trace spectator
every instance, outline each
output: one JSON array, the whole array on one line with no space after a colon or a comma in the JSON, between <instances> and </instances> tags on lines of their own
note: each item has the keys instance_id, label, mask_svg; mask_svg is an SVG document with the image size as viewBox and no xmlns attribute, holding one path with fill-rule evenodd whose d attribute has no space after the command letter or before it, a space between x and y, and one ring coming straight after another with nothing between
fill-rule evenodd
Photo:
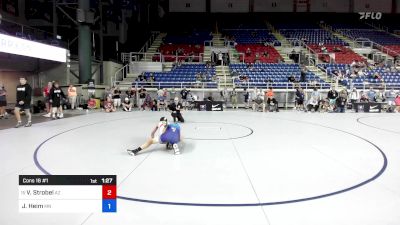
<instances>
[{"instance_id":1,"label":"spectator","mask_svg":"<svg viewBox=\"0 0 400 225\"><path fill-rule=\"evenodd\" d=\"M244 97L245 109L248 109L249 108L250 100L251 98L250 93L246 87L244 90L245 94L244 92Z\"/></svg>"},{"instance_id":2,"label":"spectator","mask_svg":"<svg viewBox=\"0 0 400 225\"><path fill-rule=\"evenodd\" d=\"M395 106L395 105L394 101L396 97L396 93L393 88L391 90L386 92L385 95L385 97L387 101L389 107Z\"/></svg>"},{"instance_id":3,"label":"spectator","mask_svg":"<svg viewBox=\"0 0 400 225\"><path fill-rule=\"evenodd\" d=\"M336 100L338 97L338 93L332 85L332 87L330 91L329 91L327 96L329 100L330 110L330 111L334 111L336 108Z\"/></svg>"},{"instance_id":4,"label":"spectator","mask_svg":"<svg viewBox=\"0 0 400 225\"><path fill-rule=\"evenodd\" d=\"M0 85L0 119L7 118L6 108L7 104L6 98L7 94L7 93L3 85Z\"/></svg>"},{"instance_id":5,"label":"spectator","mask_svg":"<svg viewBox=\"0 0 400 225\"><path fill-rule=\"evenodd\" d=\"M224 91L223 89L220 93L222 100L224 103L223 102L223 107L226 108L226 105L228 100L229 94L227 89L225 86Z\"/></svg>"},{"instance_id":6,"label":"spectator","mask_svg":"<svg viewBox=\"0 0 400 225\"><path fill-rule=\"evenodd\" d=\"M180 93L182 101L182 104L185 110L188 106L188 96L190 91L187 90L185 86L181 91Z\"/></svg>"},{"instance_id":7,"label":"spectator","mask_svg":"<svg viewBox=\"0 0 400 225\"><path fill-rule=\"evenodd\" d=\"M166 102L165 104L166 96L166 89L159 89L157 92L157 109L160 110L162 109L160 108L166 109Z\"/></svg>"},{"instance_id":8,"label":"spectator","mask_svg":"<svg viewBox=\"0 0 400 225\"><path fill-rule=\"evenodd\" d=\"M292 75L288 77L288 82L294 83L295 81L296 83L296 80L294 76L295 75Z\"/></svg>"},{"instance_id":9,"label":"spectator","mask_svg":"<svg viewBox=\"0 0 400 225\"><path fill-rule=\"evenodd\" d=\"M115 112L116 110L116 108L115 108L113 99L111 97L107 97L104 103L104 108L105 112L109 113L111 112Z\"/></svg>"},{"instance_id":10,"label":"spectator","mask_svg":"<svg viewBox=\"0 0 400 225\"><path fill-rule=\"evenodd\" d=\"M374 101L380 103L385 102L386 98L385 100L385 96L384 89L382 89L377 93L376 93Z\"/></svg>"},{"instance_id":11,"label":"spectator","mask_svg":"<svg viewBox=\"0 0 400 225\"><path fill-rule=\"evenodd\" d=\"M138 93L139 93L139 103L138 107L142 109L144 109L144 105L143 107L145 100L147 94L146 89L142 88L144 87L142 85L141 88Z\"/></svg>"},{"instance_id":12,"label":"spectator","mask_svg":"<svg viewBox=\"0 0 400 225\"><path fill-rule=\"evenodd\" d=\"M270 87L266 93L267 101L268 110L271 112L274 111L279 112L278 105L278 103L274 96L274 93L272 87Z\"/></svg>"},{"instance_id":13,"label":"spectator","mask_svg":"<svg viewBox=\"0 0 400 225\"><path fill-rule=\"evenodd\" d=\"M235 109L235 108L238 109L238 98L237 93L234 87L232 91L230 94L231 98L232 108Z\"/></svg>"},{"instance_id":14,"label":"spectator","mask_svg":"<svg viewBox=\"0 0 400 225\"><path fill-rule=\"evenodd\" d=\"M25 127L29 127L32 126L31 117L32 119L31 110L30 112L31 107L32 89L31 87L28 83L27 85L27 81L26 77L22 76L19 80L20 84L16 87L16 105L14 111L17 121L15 128L19 128L19 127L23 126L21 120L20 111L21 109L25 111L25 115L27 115L28 119L27 124L26 122Z\"/></svg>"},{"instance_id":15,"label":"spectator","mask_svg":"<svg viewBox=\"0 0 400 225\"><path fill-rule=\"evenodd\" d=\"M296 89L295 98L295 109L300 110L304 110L304 99L305 97L304 90L300 87Z\"/></svg>"},{"instance_id":16,"label":"spectator","mask_svg":"<svg viewBox=\"0 0 400 225\"><path fill-rule=\"evenodd\" d=\"M149 109L147 110L152 110L153 112L153 107L158 107L157 106L157 101L158 100L154 99L155 101L155 105L154 103L150 95L151 94L146 93L146 94L143 105L142 104L142 109L144 110ZM157 111L157 108L155 108L154 112L155 111Z\"/></svg>"},{"instance_id":17,"label":"spectator","mask_svg":"<svg viewBox=\"0 0 400 225\"><path fill-rule=\"evenodd\" d=\"M370 102L367 94L362 91L360 93L360 102L367 103L365 102Z\"/></svg>"},{"instance_id":18,"label":"spectator","mask_svg":"<svg viewBox=\"0 0 400 225\"><path fill-rule=\"evenodd\" d=\"M257 110L261 107L262 108L262 112L265 112L265 106L266 106L264 102L264 97L262 93L260 92L262 91L258 91L253 101L253 110L255 111L259 111Z\"/></svg>"},{"instance_id":19,"label":"spectator","mask_svg":"<svg viewBox=\"0 0 400 225\"><path fill-rule=\"evenodd\" d=\"M75 87L71 84L70 83L68 90L67 89L68 100L71 106L71 110L74 110L75 108L76 101L77 97L77 92L76 87Z\"/></svg>"},{"instance_id":20,"label":"spectator","mask_svg":"<svg viewBox=\"0 0 400 225\"><path fill-rule=\"evenodd\" d=\"M340 92L344 94L340 94L338 98L336 100L336 104L338 111L338 112L343 113L345 112L345 110L347 102L347 96L344 92Z\"/></svg>"},{"instance_id":21,"label":"spectator","mask_svg":"<svg viewBox=\"0 0 400 225\"><path fill-rule=\"evenodd\" d=\"M367 96L369 100L369 102L374 102L375 100L376 93L371 86L368 92L367 91Z\"/></svg>"},{"instance_id":22,"label":"spectator","mask_svg":"<svg viewBox=\"0 0 400 225\"><path fill-rule=\"evenodd\" d=\"M121 92L119 88L120 87L116 87L113 92L113 102L115 109L118 109L121 105Z\"/></svg>"},{"instance_id":23,"label":"spectator","mask_svg":"<svg viewBox=\"0 0 400 225\"><path fill-rule=\"evenodd\" d=\"M398 113L400 113L400 93L398 93L394 101L396 106L395 112L396 111Z\"/></svg>"},{"instance_id":24,"label":"spectator","mask_svg":"<svg viewBox=\"0 0 400 225\"><path fill-rule=\"evenodd\" d=\"M317 113L319 106L319 99L315 96L311 95L311 96L307 103L307 111L311 112L313 109L315 113L316 111Z\"/></svg>"},{"instance_id":25,"label":"spectator","mask_svg":"<svg viewBox=\"0 0 400 225\"><path fill-rule=\"evenodd\" d=\"M54 86L53 87L50 91L50 101L52 108L52 118L54 119L58 118L57 119L63 118L62 106L62 102L65 97L66 97L64 93L60 87L58 82L54 82ZM56 111L57 113L57 118L56 115Z\"/></svg>"},{"instance_id":26,"label":"spectator","mask_svg":"<svg viewBox=\"0 0 400 225\"><path fill-rule=\"evenodd\" d=\"M44 115L42 116L47 117L49 117L47 118L51 117L51 113L50 96L50 90L51 90L53 86L53 82L48 82L47 86L43 89L43 95L46 107L46 112L48 112Z\"/></svg>"},{"instance_id":27,"label":"spectator","mask_svg":"<svg viewBox=\"0 0 400 225\"><path fill-rule=\"evenodd\" d=\"M350 100L352 109L354 107L354 103L356 103L359 99L359 95L356 88L353 88L349 95Z\"/></svg>"},{"instance_id":28,"label":"spectator","mask_svg":"<svg viewBox=\"0 0 400 225\"><path fill-rule=\"evenodd\" d=\"M96 99L95 99L92 97L90 97L87 104L89 105L87 106L89 110L90 109L91 110L96 109L97 105L96 107Z\"/></svg>"},{"instance_id":29,"label":"spectator","mask_svg":"<svg viewBox=\"0 0 400 225\"><path fill-rule=\"evenodd\" d=\"M133 104L129 98L127 97L125 97L124 101L122 103L123 111L129 112L132 111Z\"/></svg>"},{"instance_id":30,"label":"spectator","mask_svg":"<svg viewBox=\"0 0 400 225\"><path fill-rule=\"evenodd\" d=\"M128 89L126 92L126 96L128 97L132 104L134 106L136 102L136 89L135 87L131 87L129 91Z\"/></svg>"}]
</instances>

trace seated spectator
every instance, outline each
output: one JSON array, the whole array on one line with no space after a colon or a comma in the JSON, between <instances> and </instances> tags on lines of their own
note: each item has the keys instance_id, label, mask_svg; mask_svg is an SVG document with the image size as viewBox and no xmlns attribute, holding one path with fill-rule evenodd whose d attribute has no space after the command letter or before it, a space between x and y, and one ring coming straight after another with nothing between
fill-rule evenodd
<instances>
[{"instance_id":1,"label":"seated spectator","mask_svg":"<svg viewBox=\"0 0 400 225\"><path fill-rule=\"evenodd\" d=\"M380 103L385 102L386 98L385 99L384 89L381 89L380 91L376 93L374 100L376 102Z\"/></svg>"},{"instance_id":2,"label":"seated spectator","mask_svg":"<svg viewBox=\"0 0 400 225\"><path fill-rule=\"evenodd\" d=\"M296 80L294 76L295 75L292 75L288 77L288 82L294 83L295 81L296 83Z\"/></svg>"},{"instance_id":3,"label":"seated spectator","mask_svg":"<svg viewBox=\"0 0 400 225\"><path fill-rule=\"evenodd\" d=\"M112 99L109 97L108 96L104 103L104 110L109 113L110 112L115 112L116 110L115 106L114 108L114 103Z\"/></svg>"},{"instance_id":4,"label":"seated spectator","mask_svg":"<svg viewBox=\"0 0 400 225\"><path fill-rule=\"evenodd\" d=\"M307 111L311 112L312 111L317 112L319 107L319 99L317 97L313 96L311 96L307 103Z\"/></svg>"},{"instance_id":5,"label":"seated spectator","mask_svg":"<svg viewBox=\"0 0 400 225\"><path fill-rule=\"evenodd\" d=\"M362 91L360 93L360 102L367 103L365 102L370 102L368 97L367 94Z\"/></svg>"},{"instance_id":6,"label":"seated spectator","mask_svg":"<svg viewBox=\"0 0 400 225\"><path fill-rule=\"evenodd\" d=\"M125 97L124 101L122 103L123 111L129 112L132 111L133 104L128 97Z\"/></svg>"},{"instance_id":7,"label":"seated spectator","mask_svg":"<svg viewBox=\"0 0 400 225\"><path fill-rule=\"evenodd\" d=\"M270 112L274 111L279 112L278 105L278 103L274 96L274 93L272 88L271 86L267 92L266 91L267 103L268 109Z\"/></svg>"},{"instance_id":8,"label":"seated spectator","mask_svg":"<svg viewBox=\"0 0 400 225\"><path fill-rule=\"evenodd\" d=\"M88 101L88 109L92 110L95 109L96 109L96 99L92 98L91 97Z\"/></svg>"},{"instance_id":9,"label":"seated spectator","mask_svg":"<svg viewBox=\"0 0 400 225\"><path fill-rule=\"evenodd\" d=\"M245 51L246 55L247 56L251 56L252 52L250 48L247 48L246 53Z\"/></svg>"},{"instance_id":10,"label":"seated spectator","mask_svg":"<svg viewBox=\"0 0 400 225\"><path fill-rule=\"evenodd\" d=\"M253 111L258 111L260 107L262 110L262 112L265 112L265 106L263 94L262 94L260 90L255 97L253 101Z\"/></svg>"},{"instance_id":11,"label":"seated spectator","mask_svg":"<svg viewBox=\"0 0 400 225\"><path fill-rule=\"evenodd\" d=\"M143 110L147 110L145 109L149 110L153 108L153 101L150 95L150 94L147 93L145 98L144 101L143 105L141 106Z\"/></svg>"}]
</instances>

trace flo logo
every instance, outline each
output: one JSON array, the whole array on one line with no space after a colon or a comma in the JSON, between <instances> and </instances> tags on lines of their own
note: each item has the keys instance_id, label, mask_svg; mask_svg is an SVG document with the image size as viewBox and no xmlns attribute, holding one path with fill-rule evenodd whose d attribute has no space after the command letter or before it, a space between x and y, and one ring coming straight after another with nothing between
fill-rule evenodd
<instances>
[{"instance_id":1,"label":"flo logo","mask_svg":"<svg viewBox=\"0 0 400 225\"><path fill-rule=\"evenodd\" d=\"M359 12L360 17L360 21L362 19L367 19L380 20L382 17L382 13L380 12Z\"/></svg>"}]
</instances>

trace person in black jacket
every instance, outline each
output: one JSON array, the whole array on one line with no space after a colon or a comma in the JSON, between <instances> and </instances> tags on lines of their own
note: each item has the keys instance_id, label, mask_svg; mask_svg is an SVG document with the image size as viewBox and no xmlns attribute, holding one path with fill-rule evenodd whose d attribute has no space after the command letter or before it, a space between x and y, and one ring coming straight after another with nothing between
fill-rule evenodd
<instances>
[{"instance_id":1,"label":"person in black jacket","mask_svg":"<svg viewBox=\"0 0 400 225\"><path fill-rule=\"evenodd\" d=\"M21 109L25 111L26 116L28 117L28 120L24 127L29 127L32 125L31 118L32 118L30 110L31 106L31 102L32 90L31 86L28 83L27 85L27 81L26 77L20 77L19 82L20 80L20 86L19 84L16 88L16 104L14 112L17 120L17 124L16 124L15 128L18 128L22 126L21 116L20 115L20 111Z\"/></svg>"},{"instance_id":2,"label":"person in black jacket","mask_svg":"<svg viewBox=\"0 0 400 225\"><path fill-rule=\"evenodd\" d=\"M173 117L174 122L178 121L182 123L184 122L184 119L181 113L181 111L183 108L182 104L179 101L178 97L175 97L173 103L169 105L168 109L173 112L171 112L171 116Z\"/></svg>"},{"instance_id":3,"label":"person in black jacket","mask_svg":"<svg viewBox=\"0 0 400 225\"><path fill-rule=\"evenodd\" d=\"M59 84L56 80L56 82L54 82L53 87L50 91L50 102L52 106L52 119L54 119L59 118L57 119L63 118L62 111L61 106L62 108L62 99L65 98L65 95L62 90L59 86ZM56 114L57 112L57 116L56 118Z\"/></svg>"}]
</instances>

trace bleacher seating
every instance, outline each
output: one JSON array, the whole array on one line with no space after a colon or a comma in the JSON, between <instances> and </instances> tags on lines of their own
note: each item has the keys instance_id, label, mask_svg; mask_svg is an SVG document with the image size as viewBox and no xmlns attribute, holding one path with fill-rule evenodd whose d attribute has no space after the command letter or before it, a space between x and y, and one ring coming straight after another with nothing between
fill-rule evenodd
<instances>
[{"instance_id":1,"label":"bleacher seating","mask_svg":"<svg viewBox=\"0 0 400 225\"><path fill-rule=\"evenodd\" d=\"M331 45L340 45L344 46L348 44L344 42L344 41L334 36L329 32L325 30L321 29L309 29L311 30L303 29L282 29L284 30L280 30L280 33L287 38L292 39L296 39L304 41L307 44L317 44L321 43Z\"/></svg>"},{"instance_id":2,"label":"bleacher seating","mask_svg":"<svg viewBox=\"0 0 400 225\"><path fill-rule=\"evenodd\" d=\"M388 53L392 56L396 56L400 54L400 38L392 34L388 33L384 31L375 30L369 29L371 30L361 29L352 29L350 30L346 29L342 29L344 30L340 30L340 32L349 37L353 39L364 38L366 38L376 43L386 47L390 49L395 52L390 52Z\"/></svg>"},{"instance_id":3,"label":"bleacher seating","mask_svg":"<svg viewBox=\"0 0 400 225\"><path fill-rule=\"evenodd\" d=\"M228 30L228 29L224 31L225 36L233 37L235 41L239 44L263 44L267 42L272 43L276 46L280 46L280 43L276 38L269 30L265 29L234 29Z\"/></svg>"},{"instance_id":4,"label":"bleacher seating","mask_svg":"<svg viewBox=\"0 0 400 225\"><path fill-rule=\"evenodd\" d=\"M354 52L349 48L341 45L323 45L326 49L328 53L335 53L335 62L341 64L349 64L353 62L354 61L366 61L362 57ZM313 44L309 45L309 47L318 53L322 53L322 46L316 45L317 44ZM328 55L319 55L319 59L323 61L324 62L329 63L330 61L330 56Z\"/></svg>"},{"instance_id":5,"label":"bleacher seating","mask_svg":"<svg viewBox=\"0 0 400 225\"><path fill-rule=\"evenodd\" d=\"M390 72L381 67L372 69L366 71L365 76L359 77L357 77L352 80L352 84L357 88L363 88L365 84L369 84L377 86L383 83L384 82L387 88L394 87L399 87L400 85L400 72ZM332 76L334 71L341 71L344 75L347 68L348 70L349 66L350 65L344 64L320 64L319 67L327 71L328 75ZM381 77L381 79L375 79L371 77L376 73L378 73ZM348 82L348 87L350 87L350 82Z\"/></svg>"},{"instance_id":6,"label":"bleacher seating","mask_svg":"<svg viewBox=\"0 0 400 225\"><path fill-rule=\"evenodd\" d=\"M169 33L163 40L165 44L181 44L200 45L204 45L204 41L208 41L212 39L213 38L210 31L192 31L194 32L185 33L181 33L177 34L173 33Z\"/></svg>"},{"instance_id":7,"label":"bleacher seating","mask_svg":"<svg viewBox=\"0 0 400 225\"><path fill-rule=\"evenodd\" d=\"M266 84L268 80L272 81L271 86L275 88L286 88L288 84L288 77L292 75L297 79L295 80L300 80L301 72L301 67L297 64L273 64L255 63L250 67L246 64L231 64L230 67L231 73L236 73L240 75L245 75L249 77L249 82L248 86L252 87L256 86L260 86L260 82ZM306 87L306 83L314 80L321 85L322 88L328 88L329 84L326 83L320 78L311 72L307 72L306 77L306 82L299 84L303 87ZM247 84L242 82L238 80L235 80L235 84L240 87L241 86L247 86ZM289 88L292 88L291 83Z\"/></svg>"},{"instance_id":8,"label":"bleacher seating","mask_svg":"<svg viewBox=\"0 0 400 225\"><path fill-rule=\"evenodd\" d=\"M152 73L155 78L155 82L170 82L168 83L164 83L160 86L161 88L180 87L182 82L188 86L192 85L196 83L196 75L200 73L205 74L207 82L211 81L212 76L215 75L215 68L207 68L205 64L183 64L180 66L175 68L169 72L156 72ZM216 88L218 84L214 83L207 83L206 87L211 88ZM150 76L150 72L145 73L145 77Z\"/></svg>"},{"instance_id":9,"label":"bleacher seating","mask_svg":"<svg viewBox=\"0 0 400 225\"><path fill-rule=\"evenodd\" d=\"M180 61L186 61L190 59L188 58L192 58L192 62L200 62L200 57L199 59L200 54L204 52L204 45L179 44L164 44L160 46L160 52L164 57L164 61L167 62L173 62L177 60ZM155 61L159 61L159 56L154 56L153 59ZM181 53L177 54L177 53L178 48L182 51Z\"/></svg>"},{"instance_id":10,"label":"bleacher seating","mask_svg":"<svg viewBox=\"0 0 400 225\"><path fill-rule=\"evenodd\" d=\"M257 61L261 62L262 63L277 63L279 59L280 61L282 58L275 48L271 46L265 46L261 44L239 44L236 46L236 50L241 53L244 53L244 60L245 63L253 63ZM250 49L251 53L249 54L246 53L247 49ZM243 56L240 56L240 61L242 61L243 60Z\"/></svg>"}]
</instances>

